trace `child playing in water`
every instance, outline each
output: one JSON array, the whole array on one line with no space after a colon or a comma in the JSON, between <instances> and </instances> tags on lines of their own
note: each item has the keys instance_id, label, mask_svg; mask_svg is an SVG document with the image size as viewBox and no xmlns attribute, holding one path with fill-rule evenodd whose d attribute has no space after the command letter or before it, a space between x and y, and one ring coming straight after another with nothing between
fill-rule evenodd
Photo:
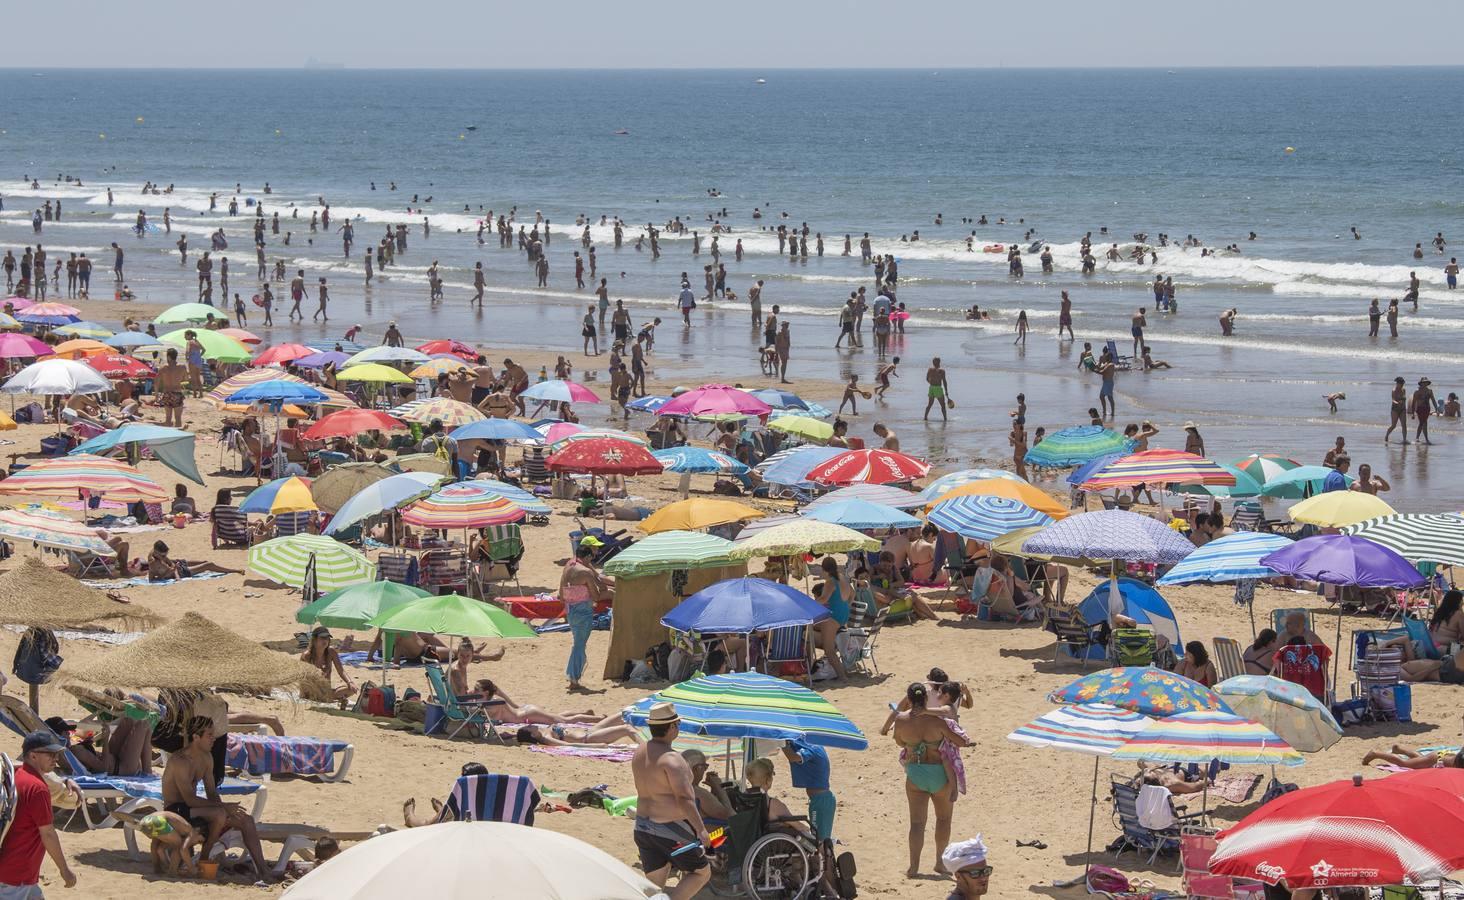
<instances>
[{"instance_id":1,"label":"child playing in water","mask_svg":"<svg viewBox=\"0 0 1464 900\"><path fill-rule=\"evenodd\" d=\"M1329 406L1329 410L1332 414L1338 412L1337 401L1346 399L1345 393L1337 392L1323 396Z\"/></svg>"},{"instance_id":2,"label":"child playing in water","mask_svg":"<svg viewBox=\"0 0 1464 900\"><path fill-rule=\"evenodd\" d=\"M884 395L891 386L890 377L898 377L897 367L900 362L900 356L895 356L888 362L881 366L876 375L877 387L874 393L876 397L883 399Z\"/></svg>"},{"instance_id":3,"label":"child playing in water","mask_svg":"<svg viewBox=\"0 0 1464 900\"><path fill-rule=\"evenodd\" d=\"M844 393L837 413L842 414L845 404L849 404L852 415L857 415L857 398L862 394L865 399L871 399L870 392L860 390L858 383L858 374L849 375L849 380Z\"/></svg>"}]
</instances>

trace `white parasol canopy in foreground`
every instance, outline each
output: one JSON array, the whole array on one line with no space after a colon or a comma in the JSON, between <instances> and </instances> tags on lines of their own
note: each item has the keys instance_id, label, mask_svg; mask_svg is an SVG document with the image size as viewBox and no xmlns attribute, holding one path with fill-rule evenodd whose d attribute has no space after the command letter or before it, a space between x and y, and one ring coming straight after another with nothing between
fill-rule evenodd
<instances>
[{"instance_id":1,"label":"white parasol canopy in foreground","mask_svg":"<svg viewBox=\"0 0 1464 900\"><path fill-rule=\"evenodd\" d=\"M405 897L430 897L434 900L522 900L648 900L660 891L639 873L594 846L551 830L497 822L449 822L388 833L357 844L300 879L283 894L289 900L401 900Z\"/></svg>"},{"instance_id":2,"label":"white parasol canopy in foreground","mask_svg":"<svg viewBox=\"0 0 1464 900\"><path fill-rule=\"evenodd\" d=\"M112 390L112 383L97 370L81 362L64 359L52 359L31 364L6 381L0 388L2 392L43 395L56 395L100 393Z\"/></svg>"}]
</instances>

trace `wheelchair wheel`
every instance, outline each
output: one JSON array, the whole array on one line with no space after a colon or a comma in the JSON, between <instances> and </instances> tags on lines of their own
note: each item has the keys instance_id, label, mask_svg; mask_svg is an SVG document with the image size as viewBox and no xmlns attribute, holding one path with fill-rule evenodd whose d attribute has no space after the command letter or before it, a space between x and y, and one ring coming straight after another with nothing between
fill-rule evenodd
<instances>
[{"instance_id":1,"label":"wheelchair wheel","mask_svg":"<svg viewBox=\"0 0 1464 900\"><path fill-rule=\"evenodd\" d=\"M770 833L757 840L748 851L743 866L743 888L753 900L800 900L809 894L816 878L813 863L800 841L786 834Z\"/></svg>"}]
</instances>

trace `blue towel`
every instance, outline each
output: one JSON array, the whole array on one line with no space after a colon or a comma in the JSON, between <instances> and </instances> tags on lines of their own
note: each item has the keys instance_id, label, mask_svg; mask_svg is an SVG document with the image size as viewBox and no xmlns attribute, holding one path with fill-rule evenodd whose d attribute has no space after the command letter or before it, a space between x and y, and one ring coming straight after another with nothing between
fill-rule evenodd
<instances>
[{"instance_id":1,"label":"blue towel","mask_svg":"<svg viewBox=\"0 0 1464 900\"><path fill-rule=\"evenodd\" d=\"M381 665L380 658L369 663L365 660L369 652L364 650L340 653L340 658L343 664L355 667L380 669ZM393 668L418 668L423 666L421 662L409 662L393 666Z\"/></svg>"}]
</instances>

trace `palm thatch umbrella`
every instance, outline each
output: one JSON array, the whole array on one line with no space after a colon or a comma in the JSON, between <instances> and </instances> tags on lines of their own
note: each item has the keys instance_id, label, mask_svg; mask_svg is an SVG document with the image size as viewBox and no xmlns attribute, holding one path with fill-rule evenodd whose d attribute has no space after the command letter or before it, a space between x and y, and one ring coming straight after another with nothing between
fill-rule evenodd
<instances>
[{"instance_id":1,"label":"palm thatch umbrella","mask_svg":"<svg viewBox=\"0 0 1464 900\"><path fill-rule=\"evenodd\" d=\"M115 649L95 662L70 672L73 679L92 683L127 687L190 690L224 689L245 692L266 692L279 687L296 686L307 699L328 699L330 688L318 671L295 658L268 649L233 632L196 613L189 612L134 643Z\"/></svg>"},{"instance_id":2,"label":"palm thatch umbrella","mask_svg":"<svg viewBox=\"0 0 1464 900\"><path fill-rule=\"evenodd\" d=\"M160 622L162 618L142 607L114 601L101 591L88 587L72 577L53 569L34 557L28 557L13 569L0 575L0 625L65 629L97 624L115 628L148 628Z\"/></svg>"}]
</instances>

